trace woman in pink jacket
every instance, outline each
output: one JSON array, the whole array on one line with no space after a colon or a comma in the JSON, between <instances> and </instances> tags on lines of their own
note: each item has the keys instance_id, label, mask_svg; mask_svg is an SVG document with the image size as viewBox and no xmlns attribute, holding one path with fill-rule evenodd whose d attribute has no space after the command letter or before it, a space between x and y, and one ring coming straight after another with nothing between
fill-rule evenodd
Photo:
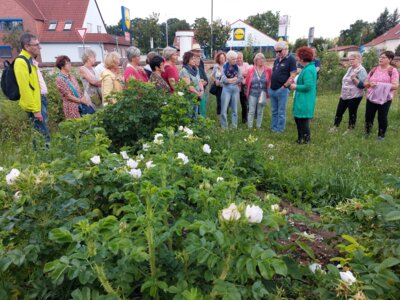
<instances>
[{"instance_id":1,"label":"woman in pink jacket","mask_svg":"<svg viewBox=\"0 0 400 300\"><path fill-rule=\"evenodd\" d=\"M246 94L248 101L249 105L248 118L248 128L252 128L255 113L257 113L256 127L261 128L264 107L267 105L268 91L270 85L270 81L272 72L271 68L267 67L265 64L265 56L261 53L257 53L254 58L254 66L250 67L246 79Z\"/></svg>"}]
</instances>

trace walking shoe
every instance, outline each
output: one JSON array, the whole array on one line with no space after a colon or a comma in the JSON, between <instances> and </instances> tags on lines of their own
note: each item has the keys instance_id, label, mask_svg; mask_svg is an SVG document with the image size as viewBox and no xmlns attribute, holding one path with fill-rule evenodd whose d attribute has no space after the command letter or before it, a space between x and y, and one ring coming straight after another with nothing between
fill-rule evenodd
<instances>
[{"instance_id":1,"label":"walking shoe","mask_svg":"<svg viewBox=\"0 0 400 300\"><path fill-rule=\"evenodd\" d=\"M382 136L378 136L377 139L378 142L380 142L384 141L384 137Z\"/></svg>"}]
</instances>

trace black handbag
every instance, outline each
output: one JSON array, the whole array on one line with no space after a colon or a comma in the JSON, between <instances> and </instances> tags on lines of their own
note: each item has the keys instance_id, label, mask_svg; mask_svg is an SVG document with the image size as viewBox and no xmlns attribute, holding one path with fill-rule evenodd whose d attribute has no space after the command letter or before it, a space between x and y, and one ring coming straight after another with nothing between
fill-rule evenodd
<instances>
[{"instance_id":1,"label":"black handbag","mask_svg":"<svg viewBox=\"0 0 400 300\"><path fill-rule=\"evenodd\" d=\"M218 87L215 83L213 83L210 88L209 91L209 93L213 95L217 95Z\"/></svg>"}]
</instances>

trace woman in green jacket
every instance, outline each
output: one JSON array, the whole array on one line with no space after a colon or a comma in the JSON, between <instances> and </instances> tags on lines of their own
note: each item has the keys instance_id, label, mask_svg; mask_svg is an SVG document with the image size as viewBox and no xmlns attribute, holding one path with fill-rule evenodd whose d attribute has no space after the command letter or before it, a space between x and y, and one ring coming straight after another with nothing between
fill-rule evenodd
<instances>
[{"instance_id":1,"label":"woman in green jacket","mask_svg":"<svg viewBox=\"0 0 400 300\"><path fill-rule=\"evenodd\" d=\"M293 107L293 114L297 126L298 134L297 144L308 144L310 141L310 119L313 118L316 100L316 95L317 73L315 65L313 61L314 55L313 50L308 47L302 47L296 50L296 54L300 62L303 66L303 68L297 79L297 83L291 84L291 89L296 91L295 92Z\"/></svg>"}]
</instances>

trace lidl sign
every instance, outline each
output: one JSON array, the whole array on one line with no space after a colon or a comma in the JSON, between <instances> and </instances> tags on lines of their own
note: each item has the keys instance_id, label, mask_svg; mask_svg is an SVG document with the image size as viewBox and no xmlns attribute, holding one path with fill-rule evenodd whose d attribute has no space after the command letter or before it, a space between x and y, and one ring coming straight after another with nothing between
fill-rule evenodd
<instances>
[{"instance_id":1,"label":"lidl sign","mask_svg":"<svg viewBox=\"0 0 400 300\"><path fill-rule=\"evenodd\" d=\"M129 9L123 6L121 6L122 18L122 29L125 33L125 31L129 31L131 23L130 20L130 13Z\"/></svg>"},{"instance_id":2,"label":"lidl sign","mask_svg":"<svg viewBox=\"0 0 400 300\"><path fill-rule=\"evenodd\" d=\"M233 31L233 40L236 41L244 41L245 39L245 28L234 28Z\"/></svg>"}]
</instances>

